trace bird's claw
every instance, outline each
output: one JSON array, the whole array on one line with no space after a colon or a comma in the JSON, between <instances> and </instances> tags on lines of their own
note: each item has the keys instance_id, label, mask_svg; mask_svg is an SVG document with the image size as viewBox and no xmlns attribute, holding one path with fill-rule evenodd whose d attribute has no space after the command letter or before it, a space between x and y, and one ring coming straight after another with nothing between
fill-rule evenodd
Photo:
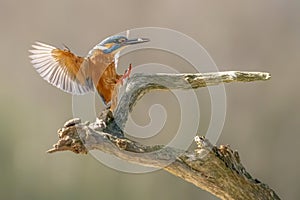
<instances>
[{"instance_id":1,"label":"bird's claw","mask_svg":"<svg viewBox=\"0 0 300 200\"><path fill-rule=\"evenodd\" d=\"M125 69L125 72L122 76L117 82L118 83L120 83L123 87L123 80L128 79L129 79L129 77L131 73L132 68L132 64L131 63L126 71Z\"/></svg>"}]
</instances>

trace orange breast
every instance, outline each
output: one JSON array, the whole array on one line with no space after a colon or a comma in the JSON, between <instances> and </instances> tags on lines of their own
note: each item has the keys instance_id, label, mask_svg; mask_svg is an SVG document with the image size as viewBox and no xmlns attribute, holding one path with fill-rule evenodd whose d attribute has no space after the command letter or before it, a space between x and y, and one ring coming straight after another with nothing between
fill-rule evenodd
<instances>
[{"instance_id":1,"label":"orange breast","mask_svg":"<svg viewBox=\"0 0 300 200\"><path fill-rule=\"evenodd\" d=\"M116 73L116 70L113 55L103 53L99 50L94 52L90 59L91 64L90 65L90 74L92 78L93 82L96 87L99 94L103 99L106 104L108 104L114 97L112 96L117 95L117 94L115 90L116 84L118 80L121 76Z\"/></svg>"},{"instance_id":2,"label":"orange breast","mask_svg":"<svg viewBox=\"0 0 300 200\"><path fill-rule=\"evenodd\" d=\"M99 79L96 85L95 83L98 92L101 96L105 102L106 104L110 102L112 100L114 92L116 94L115 88L117 82L120 77L116 72L114 63L113 63L109 65L99 78ZM94 80L97 81L97 80L98 79Z\"/></svg>"}]
</instances>

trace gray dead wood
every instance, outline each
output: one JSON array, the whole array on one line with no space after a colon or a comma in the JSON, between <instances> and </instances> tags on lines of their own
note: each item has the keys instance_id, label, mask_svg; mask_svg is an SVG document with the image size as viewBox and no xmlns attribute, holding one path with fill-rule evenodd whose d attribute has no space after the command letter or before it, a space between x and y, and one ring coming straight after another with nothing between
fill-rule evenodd
<instances>
[{"instance_id":1,"label":"gray dead wood","mask_svg":"<svg viewBox=\"0 0 300 200\"><path fill-rule=\"evenodd\" d=\"M94 123L86 122L82 123L79 118L72 119L65 123L64 127L58 130L59 141L47 152L52 153L60 151L71 151L75 153L87 154L91 150L97 150L111 154L121 159L144 166L148 166L157 168L161 168L205 190L222 199L241 199L245 200L256 199L280 199L278 195L270 188L265 184L254 178L248 173L241 163L239 155L237 151L233 151L228 145L214 146L208 140L203 137L196 137L195 141L198 147L193 151L187 151L161 145L145 146L138 143L125 137L122 131L126 123L129 114L138 100L145 94L153 90L193 89L221 84L221 83L240 82L248 82L262 80L267 80L271 77L269 73L259 72L249 72L232 71L228 72L217 72L198 74L155 74L151 75L139 74L134 74L127 82L124 94L120 98L120 100L114 114L109 110L103 110Z\"/></svg>"}]
</instances>

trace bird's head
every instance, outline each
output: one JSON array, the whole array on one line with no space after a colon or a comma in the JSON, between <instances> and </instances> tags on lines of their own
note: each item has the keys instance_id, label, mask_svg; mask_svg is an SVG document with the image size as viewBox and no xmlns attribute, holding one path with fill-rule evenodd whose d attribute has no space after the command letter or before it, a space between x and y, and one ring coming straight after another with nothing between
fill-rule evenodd
<instances>
[{"instance_id":1,"label":"bird's head","mask_svg":"<svg viewBox=\"0 0 300 200\"><path fill-rule=\"evenodd\" d=\"M106 54L112 53L116 53L123 49L124 48L130 45L138 44L143 43L151 41L150 40L146 38L142 38L128 39L127 37L119 35L114 35L116 36L112 36L105 39L97 45L97 48L101 50Z\"/></svg>"}]
</instances>

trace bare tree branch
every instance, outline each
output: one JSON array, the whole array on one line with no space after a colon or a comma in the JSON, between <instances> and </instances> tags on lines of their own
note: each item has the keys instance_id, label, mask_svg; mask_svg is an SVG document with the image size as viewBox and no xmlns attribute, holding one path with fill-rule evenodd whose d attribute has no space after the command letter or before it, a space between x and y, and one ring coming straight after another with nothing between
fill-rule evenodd
<instances>
[{"instance_id":1,"label":"bare tree branch","mask_svg":"<svg viewBox=\"0 0 300 200\"><path fill-rule=\"evenodd\" d=\"M223 72L212 72L208 73L188 74L166 74L164 73L147 75L139 73L135 74L131 77L127 83L125 91L119 102L116 110L114 115L117 123L122 130L126 123L129 113L138 100L145 94L153 90L161 90L184 89L195 89L203 87L218 85L224 83L239 82L243 82L262 81L267 80L271 78L271 74L264 72L258 72L227 71Z\"/></svg>"},{"instance_id":2,"label":"bare tree branch","mask_svg":"<svg viewBox=\"0 0 300 200\"><path fill-rule=\"evenodd\" d=\"M266 185L255 179L247 172L241 163L238 153L230 149L230 147L222 145L218 148L212 145L208 140L203 137L196 137L195 140L198 146L195 151L191 152L161 145L145 146L138 143L125 137L122 130L127 120L128 114L132 109L135 103L146 93L152 90L159 89L192 89L236 81L247 82L261 80L268 80L271 74L259 72L214 72L216 73L194 74L160 74L150 75L136 74L128 81L124 95L121 98L114 115L108 110L104 110L94 123L82 123L80 119L73 119L67 122L64 127L58 130L59 140L48 152L51 153L69 150L75 153L81 153L85 154L89 151L94 149L114 155L119 158L140 165L161 168L209 192L222 199L280 199L273 190Z\"/></svg>"}]
</instances>

